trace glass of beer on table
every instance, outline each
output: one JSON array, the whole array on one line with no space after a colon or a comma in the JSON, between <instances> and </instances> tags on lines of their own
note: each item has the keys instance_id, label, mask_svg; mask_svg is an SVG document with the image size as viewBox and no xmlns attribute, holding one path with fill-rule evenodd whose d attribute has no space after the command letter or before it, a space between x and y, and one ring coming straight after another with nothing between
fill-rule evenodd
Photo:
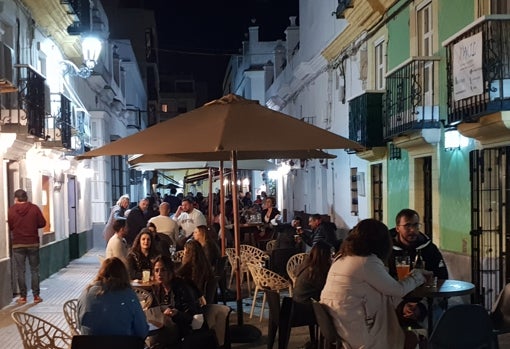
<instances>
[{"instance_id":1,"label":"glass of beer on table","mask_svg":"<svg viewBox=\"0 0 510 349\"><path fill-rule=\"evenodd\" d=\"M396 268L399 281L400 280L404 279L410 272L410 260L409 256L397 256L396 259Z\"/></svg>"}]
</instances>

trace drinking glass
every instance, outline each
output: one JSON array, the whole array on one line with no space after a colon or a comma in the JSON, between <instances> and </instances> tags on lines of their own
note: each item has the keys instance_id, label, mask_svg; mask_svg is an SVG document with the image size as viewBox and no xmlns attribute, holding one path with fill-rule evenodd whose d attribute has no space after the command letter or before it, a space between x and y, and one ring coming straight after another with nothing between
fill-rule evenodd
<instances>
[{"instance_id":1,"label":"drinking glass","mask_svg":"<svg viewBox=\"0 0 510 349\"><path fill-rule=\"evenodd\" d=\"M143 270L142 273L142 283L148 283L150 281L151 271L149 270Z\"/></svg>"},{"instance_id":2,"label":"drinking glass","mask_svg":"<svg viewBox=\"0 0 510 349\"><path fill-rule=\"evenodd\" d=\"M397 256L396 259L396 268L399 281L403 279L409 274L410 270L410 260L409 256Z\"/></svg>"}]
</instances>

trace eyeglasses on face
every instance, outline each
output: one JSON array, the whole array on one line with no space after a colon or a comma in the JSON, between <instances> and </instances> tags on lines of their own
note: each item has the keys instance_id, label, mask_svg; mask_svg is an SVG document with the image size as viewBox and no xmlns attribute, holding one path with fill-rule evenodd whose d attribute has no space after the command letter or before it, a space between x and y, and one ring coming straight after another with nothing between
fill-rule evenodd
<instances>
[{"instance_id":1,"label":"eyeglasses on face","mask_svg":"<svg viewBox=\"0 0 510 349\"><path fill-rule=\"evenodd\" d=\"M404 227L406 229L410 229L412 228L419 229L423 226L422 225L421 223L405 223L407 224L400 225L398 226Z\"/></svg>"}]
</instances>

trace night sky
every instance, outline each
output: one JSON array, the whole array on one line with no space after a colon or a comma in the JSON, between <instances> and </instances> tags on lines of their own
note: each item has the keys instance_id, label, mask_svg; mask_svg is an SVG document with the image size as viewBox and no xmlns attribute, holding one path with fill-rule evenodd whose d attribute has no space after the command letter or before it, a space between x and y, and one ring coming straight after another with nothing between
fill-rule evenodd
<instances>
[{"instance_id":1,"label":"night sky","mask_svg":"<svg viewBox=\"0 0 510 349\"><path fill-rule=\"evenodd\" d=\"M158 25L158 37L160 49L160 68L161 72L182 73L190 73L198 80L207 81L209 90L209 99L219 98L222 94L221 86L230 54L239 52L246 37L252 19L256 19L255 24L259 26L259 41L270 41L285 38L284 30L289 26L288 16L298 16L299 0L256 0L252 1L234 0L211 1L169 0L152 0L145 2L146 6L156 9L156 18Z\"/></svg>"}]
</instances>

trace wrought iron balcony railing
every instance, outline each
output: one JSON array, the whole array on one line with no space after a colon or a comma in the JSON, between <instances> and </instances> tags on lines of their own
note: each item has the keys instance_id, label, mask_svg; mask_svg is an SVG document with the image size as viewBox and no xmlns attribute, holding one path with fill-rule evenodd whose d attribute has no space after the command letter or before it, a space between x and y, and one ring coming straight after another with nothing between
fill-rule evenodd
<instances>
[{"instance_id":1,"label":"wrought iron balcony railing","mask_svg":"<svg viewBox=\"0 0 510 349\"><path fill-rule=\"evenodd\" d=\"M45 124L45 139L43 143L44 147L72 149L72 145L71 138L73 131L71 119L71 103L69 99L62 94L58 93L51 94L51 105L52 113L46 117Z\"/></svg>"},{"instance_id":2,"label":"wrought iron balcony railing","mask_svg":"<svg viewBox=\"0 0 510 349\"><path fill-rule=\"evenodd\" d=\"M510 109L510 35L510 15L494 15L485 17L465 31L461 33L447 44L447 64L448 108L448 124L452 125L461 122L476 122L481 116L491 113ZM454 92L454 85L458 77L454 76L454 66L455 62L454 51L455 45L469 37L474 42L480 41L478 47L481 47L481 58L483 82L480 83L480 93L461 98ZM480 38L476 38L475 35L482 33Z\"/></svg>"},{"instance_id":3,"label":"wrought iron balcony railing","mask_svg":"<svg viewBox=\"0 0 510 349\"><path fill-rule=\"evenodd\" d=\"M386 92L383 98L383 127L384 137L388 139L411 132L427 128L439 128L440 124L439 120L438 85L437 57L414 57L396 68L391 72L387 74L386 81Z\"/></svg>"},{"instance_id":4,"label":"wrought iron balcony railing","mask_svg":"<svg viewBox=\"0 0 510 349\"><path fill-rule=\"evenodd\" d=\"M18 87L17 93L6 93L1 95L1 118L2 130L26 134L31 137L36 137L44 139L45 133L45 117L46 111L50 107L46 105L48 90L45 84L45 78L28 65L15 65L15 80Z\"/></svg>"},{"instance_id":5,"label":"wrought iron balcony railing","mask_svg":"<svg viewBox=\"0 0 510 349\"><path fill-rule=\"evenodd\" d=\"M383 92L367 92L349 101L349 139L353 140L366 147L384 146L385 144L383 136L382 117L383 116L382 112Z\"/></svg>"}]
</instances>

